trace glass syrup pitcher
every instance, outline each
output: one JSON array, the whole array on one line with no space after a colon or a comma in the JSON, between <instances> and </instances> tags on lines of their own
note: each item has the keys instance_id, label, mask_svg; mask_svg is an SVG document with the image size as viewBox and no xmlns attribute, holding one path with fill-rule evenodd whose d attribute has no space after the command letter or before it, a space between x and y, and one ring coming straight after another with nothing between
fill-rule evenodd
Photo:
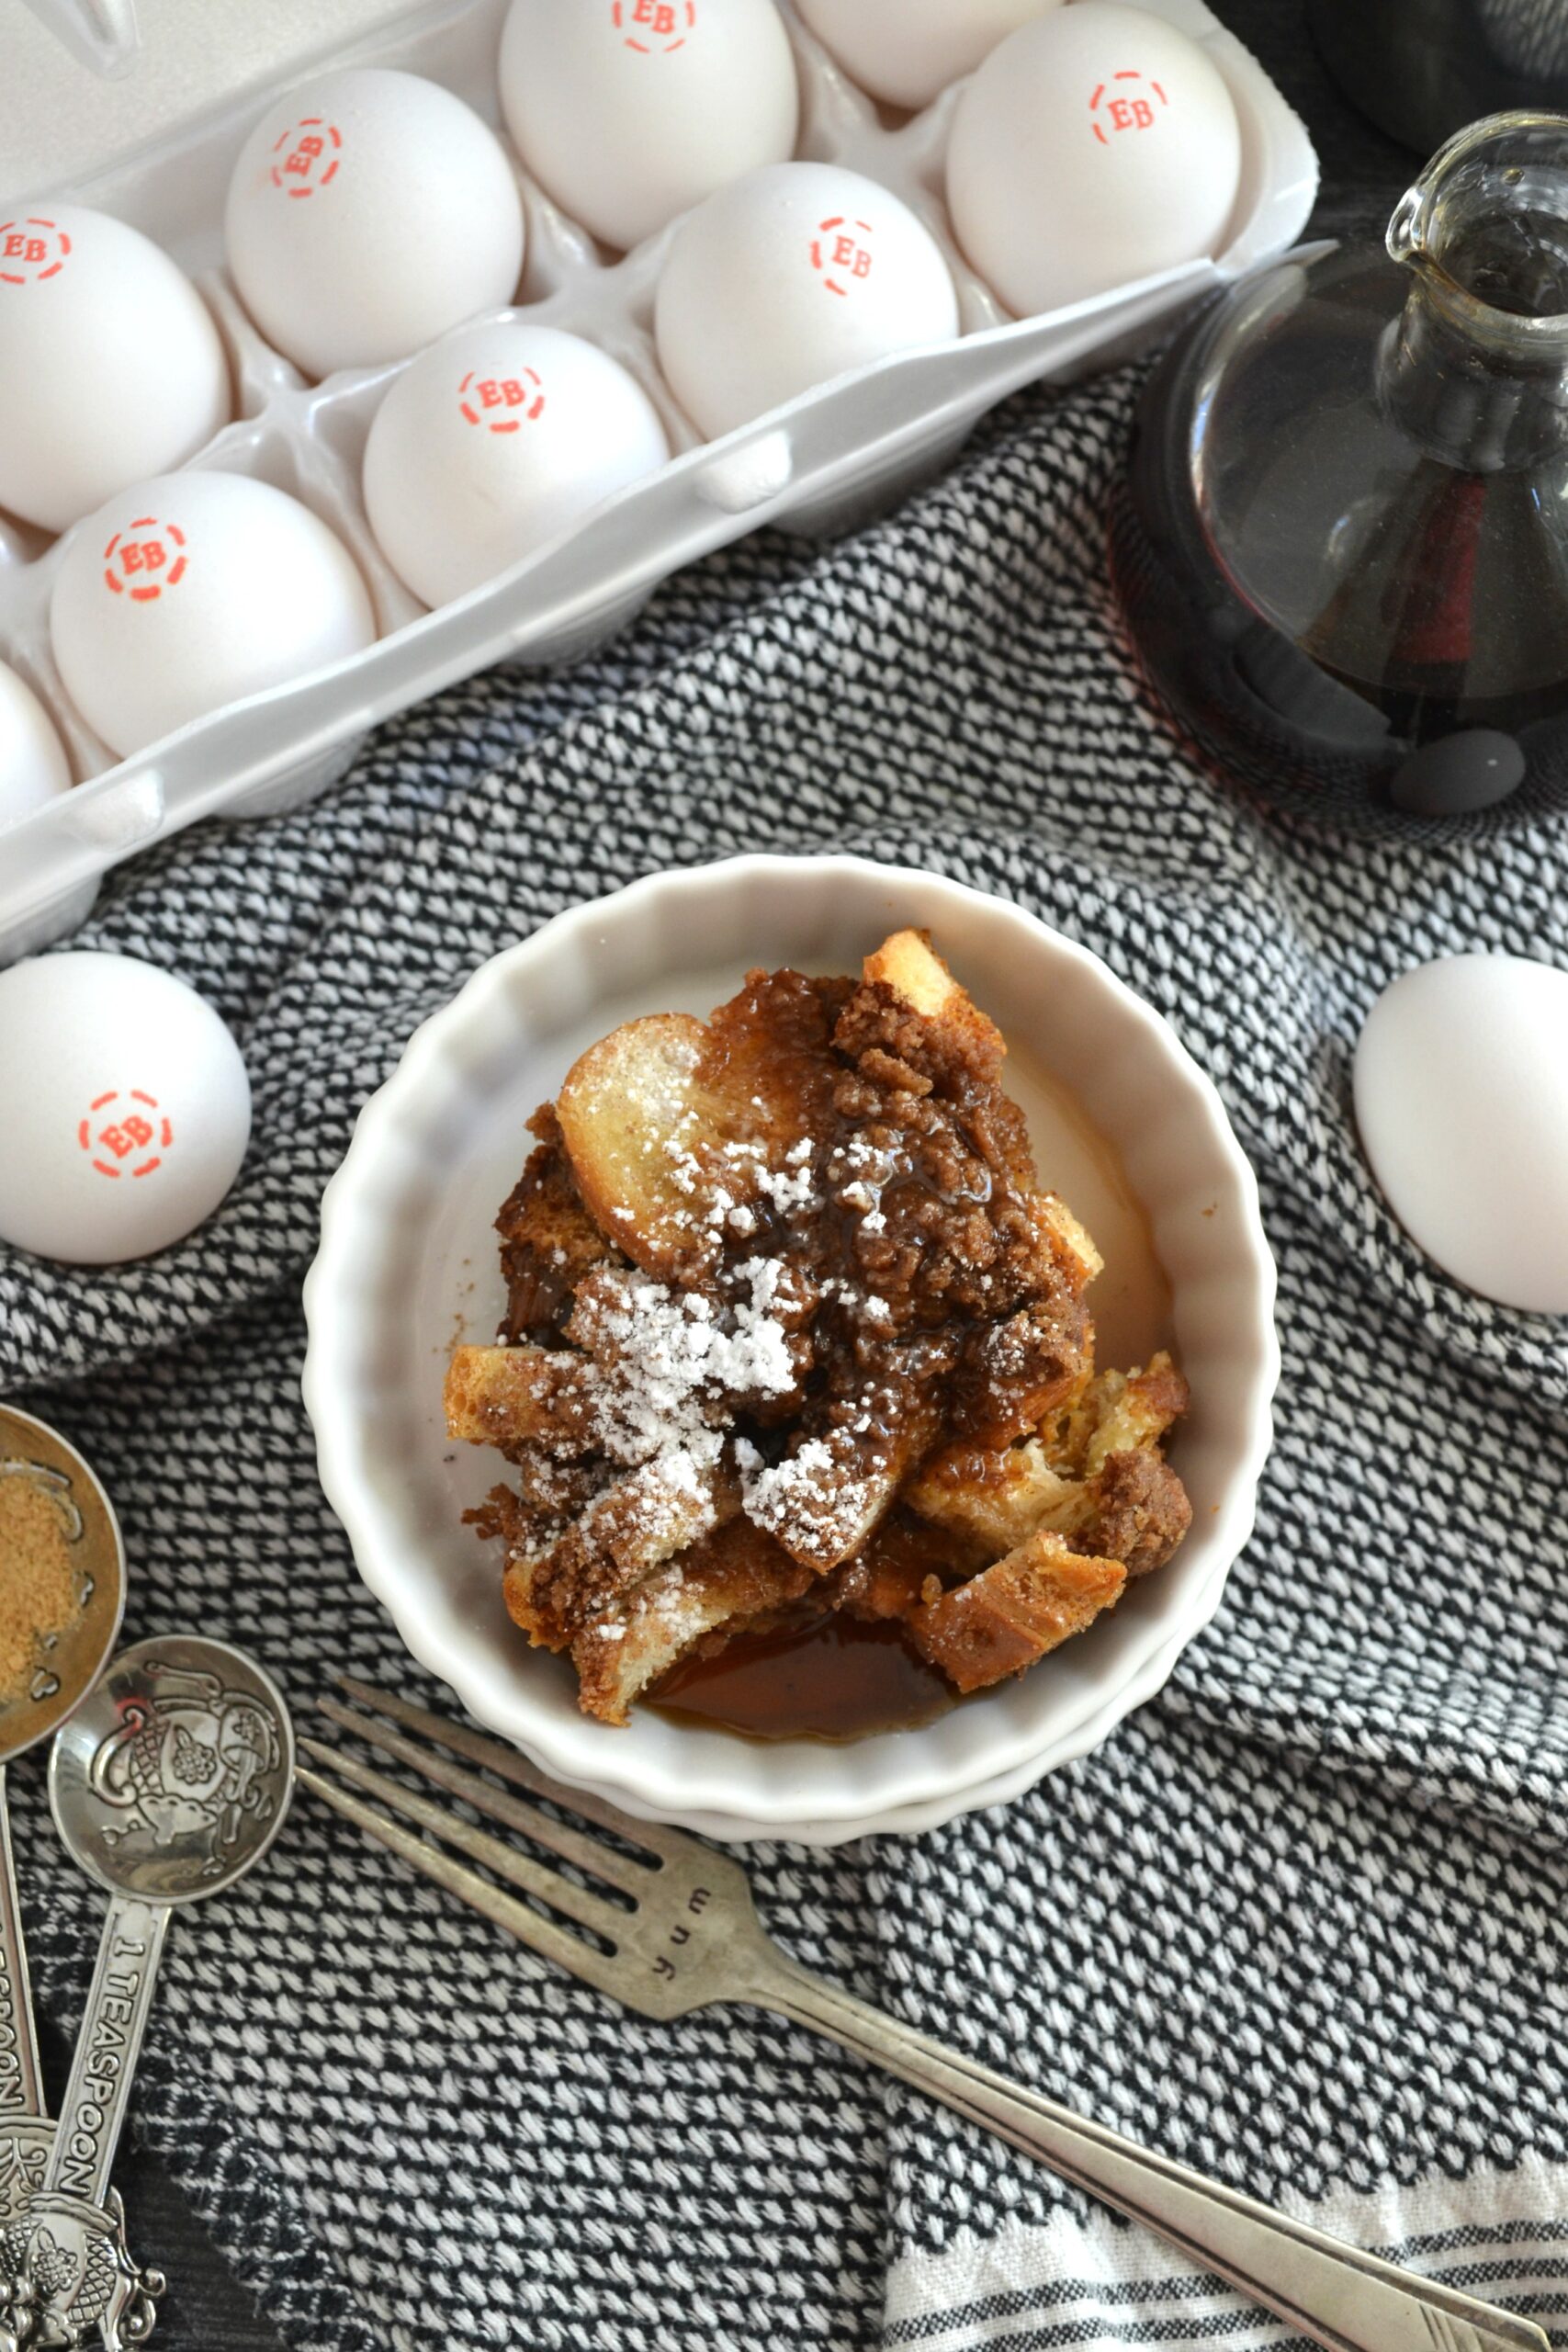
<instances>
[{"instance_id":1,"label":"glass syrup pitcher","mask_svg":"<svg viewBox=\"0 0 1568 2352\"><path fill-rule=\"evenodd\" d=\"M1393 215L1385 247L1320 243L1301 248L1244 279L1194 319L1159 365L1140 404L1129 469L1113 495L1110 547L1116 586L1146 671L1174 713L1219 770L1299 810L1341 823L1386 808L1447 818L1507 802L1519 811L1568 804L1568 116L1517 110L1474 122L1442 147Z\"/></svg>"}]
</instances>

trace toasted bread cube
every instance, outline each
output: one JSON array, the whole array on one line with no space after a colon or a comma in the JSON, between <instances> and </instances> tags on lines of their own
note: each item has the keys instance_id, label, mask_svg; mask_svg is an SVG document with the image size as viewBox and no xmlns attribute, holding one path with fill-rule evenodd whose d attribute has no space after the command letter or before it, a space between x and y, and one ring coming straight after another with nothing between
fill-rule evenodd
<instances>
[{"instance_id":1,"label":"toasted bread cube","mask_svg":"<svg viewBox=\"0 0 1568 2352\"><path fill-rule=\"evenodd\" d=\"M1091 1331L1077 1383L1065 1399L1048 1408L1040 1420L1038 1434L1047 1460L1064 1476L1081 1480L1089 1440L1096 1425L1094 1344Z\"/></svg>"},{"instance_id":2,"label":"toasted bread cube","mask_svg":"<svg viewBox=\"0 0 1568 2352\"><path fill-rule=\"evenodd\" d=\"M1049 1238L1049 1242L1058 1263L1063 1263L1081 1289L1104 1270L1102 1256L1084 1226L1058 1195L1051 1193L1036 1193L1031 1205Z\"/></svg>"},{"instance_id":3,"label":"toasted bread cube","mask_svg":"<svg viewBox=\"0 0 1568 2352\"><path fill-rule=\"evenodd\" d=\"M512 1621L527 1635L530 1645L559 1653L570 1645L570 1633L543 1603L536 1589L536 1563L525 1555L508 1558L502 1576L502 1599Z\"/></svg>"},{"instance_id":4,"label":"toasted bread cube","mask_svg":"<svg viewBox=\"0 0 1568 2352\"><path fill-rule=\"evenodd\" d=\"M599 1228L642 1269L665 1280L694 1277L716 1255L716 1238L692 1216L691 1179L682 1161L711 1123L695 1078L706 1029L692 1016L667 1013L626 1023L579 1057L560 1090L556 1109L565 1148L584 1203Z\"/></svg>"},{"instance_id":5,"label":"toasted bread cube","mask_svg":"<svg viewBox=\"0 0 1568 2352\"><path fill-rule=\"evenodd\" d=\"M1111 1453L1094 1481L1094 1548L1124 1562L1130 1581L1163 1566L1178 1547L1191 1523L1192 1507L1180 1478L1152 1447Z\"/></svg>"},{"instance_id":6,"label":"toasted bread cube","mask_svg":"<svg viewBox=\"0 0 1568 2352\"><path fill-rule=\"evenodd\" d=\"M938 1409L923 1391L893 1398L873 1391L850 1404L840 1419L808 1431L777 1464L754 1472L747 1480L743 1509L750 1518L779 1541L798 1562L823 1575L862 1550L891 1507L910 1468L919 1461L939 1432Z\"/></svg>"},{"instance_id":7,"label":"toasted bread cube","mask_svg":"<svg viewBox=\"0 0 1568 2352\"><path fill-rule=\"evenodd\" d=\"M534 1555L509 1560L504 1590L508 1610L534 1638L556 1646L591 1617L602 1613L658 1567L737 1513L740 1501L739 1482L726 1460L698 1463L690 1454L669 1453L649 1461L610 1484L565 1531Z\"/></svg>"},{"instance_id":8,"label":"toasted bread cube","mask_svg":"<svg viewBox=\"0 0 1568 2352\"><path fill-rule=\"evenodd\" d=\"M543 1551L602 1492L609 1473L597 1458L565 1458L549 1453L535 1443L518 1447L509 1457L517 1473L516 1485L493 1487L483 1504L464 1513L465 1521L475 1526L482 1540L500 1540L505 1544L508 1556Z\"/></svg>"},{"instance_id":9,"label":"toasted bread cube","mask_svg":"<svg viewBox=\"0 0 1568 2352\"><path fill-rule=\"evenodd\" d=\"M582 1275L610 1254L611 1247L583 1203L562 1144L552 1107L545 1104L530 1124L542 1141L529 1157L521 1178L497 1216L496 1227L502 1238L501 1262L508 1292L505 1335L513 1341L546 1336L556 1327Z\"/></svg>"},{"instance_id":10,"label":"toasted bread cube","mask_svg":"<svg viewBox=\"0 0 1568 2352\"><path fill-rule=\"evenodd\" d=\"M910 928L890 935L863 964L863 977L869 983L886 985L897 997L928 1018L935 1018L960 990L947 966L932 948L929 933Z\"/></svg>"},{"instance_id":11,"label":"toasted bread cube","mask_svg":"<svg viewBox=\"0 0 1568 2352\"><path fill-rule=\"evenodd\" d=\"M893 933L862 966L865 982L884 986L918 1014L970 1043L977 1058L998 1065L1005 1055L1005 1042L995 1023L976 1006L931 946L928 933L910 929Z\"/></svg>"},{"instance_id":12,"label":"toasted bread cube","mask_svg":"<svg viewBox=\"0 0 1568 2352\"><path fill-rule=\"evenodd\" d=\"M1127 1374L1112 1371L1100 1374L1090 1390L1090 1399L1095 1418L1085 1457L1086 1475L1097 1476L1112 1453L1156 1445L1171 1424L1187 1411L1190 1402L1190 1387L1166 1351L1158 1351L1145 1369Z\"/></svg>"},{"instance_id":13,"label":"toasted bread cube","mask_svg":"<svg viewBox=\"0 0 1568 2352\"><path fill-rule=\"evenodd\" d=\"M468 1443L493 1445L508 1456L531 1444L568 1455L587 1453L595 1442L590 1381L591 1367L582 1359L530 1346L464 1346L455 1349L446 1377L445 1404L448 1436Z\"/></svg>"},{"instance_id":14,"label":"toasted bread cube","mask_svg":"<svg viewBox=\"0 0 1568 2352\"><path fill-rule=\"evenodd\" d=\"M980 1327L967 1344L954 1385L952 1421L956 1435L997 1451L1040 1430L1053 1416L1066 1411L1077 1393L1093 1344L1093 1328L1080 1300L1071 1293L1043 1296L1003 1319Z\"/></svg>"},{"instance_id":15,"label":"toasted bread cube","mask_svg":"<svg viewBox=\"0 0 1568 2352\"><path fill-rule=\"evenodd\" d=\"M627 1594L615 1609L580 1630L571 1643L571 1656L580 1678L580 1703L585 1713L611 1724L625 1724L632 1702L707 1636L798 1600L814 1580L813 1572L794 1561L776 1543L744 1518L736 1518L708 1535Z\"/></svg>"},{"instance_id":16,"label":"toasted bread cube","mask_svg":"<svg viewBox=\"0 0 1568 2352\"><path fill-rule=\"evenodd\" d=\"M1076 1554L1059 1533L1043 1531L988 1568L917 1610L907 1622L915 1645L964 1693L1019 1674L1089 1624L1120 1598L1127 1574L1122 1562Z\"/></svg>"},{"instance_id":17,"label":"toasted bread cube","mask_svg":"<svg viewBox=\"0 0 1568 2352\"><path fill-rule=\"evenodd\" d=\"M903 1499L922 1519L982 1547L988 1560L998 1560L1043 1527L1066 1534L1079 1534L1091 1514L1091 1500L1081 1482L1066 1476L1051 1464L1038 1437L1001 1451L962 1442L949 1447L930 1460L906 1490Z\"/></svg>"}]
</instances>

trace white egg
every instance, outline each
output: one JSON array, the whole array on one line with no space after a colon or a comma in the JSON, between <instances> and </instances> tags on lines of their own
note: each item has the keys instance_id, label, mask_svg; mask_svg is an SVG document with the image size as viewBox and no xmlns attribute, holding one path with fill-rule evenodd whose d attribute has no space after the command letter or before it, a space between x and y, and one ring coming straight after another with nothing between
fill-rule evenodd
<instances>
[{"instance_id":1,"label":"white egg","mask_svg":"<svg viewBox=\"0 0 1568 2352\"><path fill-rule=\"evenodd\" d=\"M561 331L513 321L457 330L412 363L389 390L372 423L364 461L364 495L371 527L389 561L412 593L432 606L446 603L491 578L572 525L607 495L666 463L670 453L662 424L649 397L626 368L594 345Z\"/></svg>"},{"instance_id":2,"label":"white egg","mask_svg":"<svg viewBox=\"0 0 1568 2352\"><path fill-rule=\"evenodd\" d=\"M600 241L623 251L658 232L678 214L746 171L792 154L800 101L793 52L774 0L513 0L503 30L499 66L503 116L525 163L552 199Z\"/></svg>"},{"instance_id":3,"label":"white egg","mask_svg":"<svg viewBox=\"0 0 1568 2352\"><path fill-rule=\"evenodd\" d=\"M1235 107L1223 77L1198 45L1163 18L1107 0L1078 0L1016 31L996 48L959 97L946 161L949 207L960 244L976 271L1016 315L1032 317L1215 252L1235 203L1241 167L1241 136Z\"/></svg>"},{"instance_id":4,"label":"white egg","mask_svg":"<svg viewBox=\"0 0 1568 2352\"><path fill-rule=\"evenodd\" d=\"M362 651L377 636L372 607L360 571L333 532L298 500L265 483L234 473L197 470L152 481L121 494L75 528L55 578L50 613L52 649L66 691L86 723L117 752L126 756L207 713Z\"/></svg>"},{"instance_id":5,"label":"white egg","mask_svg":"<svg viewBox=\"0 0 1568 2352\"><path fill-rule=\"evenodd\" d=\"M874 96L901 108L917 109L930 105L948 85L972 73L1000 40L1021 25L1063 4L1063 0L795 0L802 17L852 79Z\"/></svg>"},{"instance_id":6,"label":"white egg","mask_svg":"<svg viewBox=\"0 0 1568 2352\"><path fill-rule=\"evenodd\" d=\"M0 508L49 531L62 531L127 484L179 465L209 441L231 418L231 394L227 359L214 321L191 283L167 254L140 232L107 214L47 201L0 224Z\"/></svg>"},{"instance_id":7,"label":"white egg","mask_svg":"<svg viewBox=\"0 0 1568 2352\"><path fill-rule=\"evenodd\" d=\"M14 670L0 662L0 831L71 788L73 777L53 724L34 692Z\"/></svg>"},{"instance_id":8,"label":"white egg","mask_svg":"<svg viewBox=\"0 0 1568 2352\"><path fill-rule=\"evenodd\" d=\"M525 224L515 175L500 141L474 111L437 84L403 72L348 68L299 85L267 109L242 150L230 187L225 222L230 266L243 301L264 334L310 377L401 359L463 320L513 300L523 266Z\"/></svg>"},{"instance_id":9,"label":"white egg","mask_svg":"<svg viewBox=\"0 0 1568 2352\"><path fill-rule=\"evenodd\" d=\"M8 1103L6 1148L0 1155L0 1239L40 1256L79 1264L110 1264L151 1255L187 1234L219 1205L240 1170L250 1131L251 1093L241 1052L222 1022L193 989L152 966L110 953L77 952L34 958L0 972L0 1098Z\"/></svg>"},{"instance_id":10,"label":"white egg","mask_svg":"<svg viewBox=\"0 0 1568 2352\"><path fill-rule=\"evenodd\" d=\"M1568 1315L1568 971L1515 956L1473 954L1437 961L1399 976L1377 1000L1358 1043L1354 1065L1354 1103L1364 1148L1391 1208L1421 1248L1455 1281L1501 1304L1540 1313Z\"/></svg>"},{"instance_id":11,"label":"white egg","mask_svg":"<svg viewBox=\"0 0 1568 2352\"><path fill-rule=\"evenodd\" d=\"M933 237L905 204L875 182L835 166L794 163L764 167L708 198L676 232L657 292L656 328L660 363L680 402L706 437L714 438L825 380L904 349L953 339L960 330L956 293L948 266Z\"/></svg>"}]
</instances>

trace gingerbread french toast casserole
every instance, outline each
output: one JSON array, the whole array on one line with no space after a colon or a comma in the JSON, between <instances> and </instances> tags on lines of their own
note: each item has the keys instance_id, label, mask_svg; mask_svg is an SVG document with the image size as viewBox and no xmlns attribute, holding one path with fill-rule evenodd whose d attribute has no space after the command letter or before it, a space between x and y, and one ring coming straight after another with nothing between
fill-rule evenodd
<instances>
[{"instance_id":1,"label":"gingerbread french toast casserole","mask_svg":"<svg viewBox=\"0 0 1568 2352\"><path fill-rule=\"evenodd\" d=\"M590 1049L529 1125L538 1143L498 1219L508 1306L496 1344L457 1348L446 1381L449 1433L502 1454L513 1474L469 1519L503 1549L505 1603L531 1642L571 1656L585 1712L615 1724L679 1663L831 1610L901 1624L906 1640L964 1693L1019 1673L1117 1603L1128 1582L1164 1564L1188 1528L1191 1507L1160 1442L1188 1404L1186 1383L1164 1352L1134 1371L1096 1370L1086 1292L1100 1261L1083 1227L1038 1180L1022 1114L999 1085L1005 1043L919 933L903 931L867 959L859 980L756 970L707 1023L675 1013L631 1021Z\"/></svg>"}]
</instances>

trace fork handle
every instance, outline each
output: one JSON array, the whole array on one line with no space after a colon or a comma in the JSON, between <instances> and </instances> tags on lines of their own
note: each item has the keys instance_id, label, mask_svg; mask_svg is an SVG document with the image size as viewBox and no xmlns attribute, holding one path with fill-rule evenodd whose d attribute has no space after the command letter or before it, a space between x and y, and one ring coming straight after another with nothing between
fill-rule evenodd
<instances>
[{"instance_id":1,"label":"fork handle","mask_svg":"<svg viewBox=\"0 0 1568 2352\"><path fill-rule=\"evenodd\" d=\"M912 2030L771 1950L758 1955L745 1999L828 2036L859 2057L927 2092L1156 2233L1330 2352L1550 2352L1548 2338L1535 2324L1368 2255L1080 2118Z\"/></svg>"}]
</instances>

